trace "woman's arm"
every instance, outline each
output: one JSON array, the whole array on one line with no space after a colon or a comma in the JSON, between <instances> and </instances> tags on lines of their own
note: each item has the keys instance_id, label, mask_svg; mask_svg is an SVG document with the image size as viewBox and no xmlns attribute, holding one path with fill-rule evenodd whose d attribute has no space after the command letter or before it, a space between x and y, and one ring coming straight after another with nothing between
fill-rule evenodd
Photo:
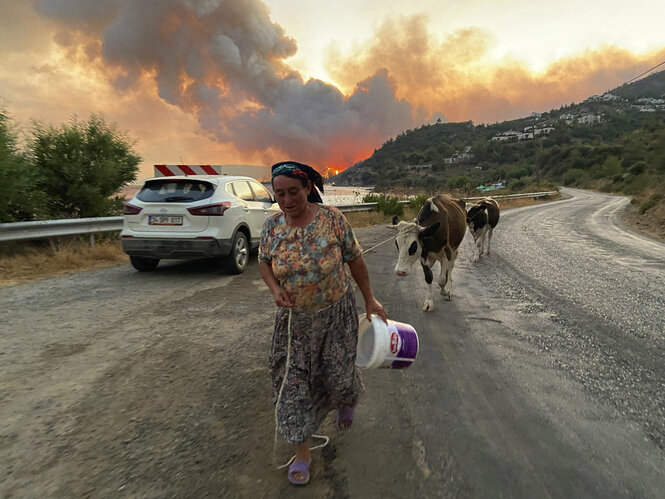
<instances>
[{"instance_id":1,"label":"woman's arm","mask_svg":"<svg viewBox=\"0 0 665 499\"><path fill-rule=\"evenodd\" d=\"M271 263L266 261L261 261L259 264L260 275L270 290L277 306L289 308L294 306L293 301L285 289L282 288L273 273Z\"/></svg>"},{"instance_id":2,"label":"woman's arm","mask_svg":"<svg viewBox=\"0 0 665 499\"><path fill-rule=\"evenodd\" d=\"M364 299L366 308L366 312L368 316L373 314L378 316L385 322L387 322L387 315L381 303L377 301L372 292L369 276L367 268L362 256L359 256L347 262L351 271L352 277L358 285Z\"/></svg>"}]
</instances>

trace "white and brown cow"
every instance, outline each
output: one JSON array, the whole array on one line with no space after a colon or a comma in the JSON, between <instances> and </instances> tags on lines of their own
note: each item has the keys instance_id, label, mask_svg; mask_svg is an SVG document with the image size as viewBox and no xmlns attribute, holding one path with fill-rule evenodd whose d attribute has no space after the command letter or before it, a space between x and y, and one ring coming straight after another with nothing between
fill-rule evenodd
<instances>
[{"instance_id":1,"label":"white and brown cow","mask_svg":"<svg viewBox=\"0 0 665 499\"><path fill-rule=\"evenodd\" d=\"M395 273L399 276L406 276L416 261L420 260L428 287L427 297L423 306L423 311L432 311L434 307L432 288L433 275L432 266L438 261L441 267L438 283L440 287L440 293L447 296L448 301L452 299L450 288L452 281L451 274L458 254L458 250L465 233L465 201L446 195L440 195L428 199L418 213L418 217L411 222L399 221L396 216L393 220L393 228L397 230L396 242L399 252L398 261L395 267Z\"/></svg>"},{"instance_id":2,"label":"white and brown cow","mask_svg":"<svg viewBox=\"0 0 665 499\"><path fill-rule=\"evenodd\" d=\"M466 216L466 221L478 249L478 259L482 256L485 251L485 239L487 242L487 249L486 254L490 256L490 243L493 231L498 223L500 215L499 207L496 201L492 198L488 197L473 205L469 210Z\"/></svg>"}]
</instances>

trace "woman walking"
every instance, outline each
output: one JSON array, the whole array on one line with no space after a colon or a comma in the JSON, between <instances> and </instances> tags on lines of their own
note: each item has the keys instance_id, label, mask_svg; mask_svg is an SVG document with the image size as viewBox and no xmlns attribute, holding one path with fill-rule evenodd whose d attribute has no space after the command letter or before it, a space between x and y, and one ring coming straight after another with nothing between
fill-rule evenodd
<instances>
[{"instance_id":1,"label":"woman walking","mask_svg":"<svg viewBox=\"0 0 665 499\"><path fill-rule=\"evenodd\" d=\"M323 205L316 187L323 192L322 176L308 165L290 161L272 165L272 186L281 212L267 219L263 228L259 250L260 274L273 295L277 310L269 362L276 413L277 432L289 443L295 445L295 459L289 468L288 478L291 483L301 485L308 483L311 455L308 441L330 410L337 409L337 425L341 430L351 427L354 408L362 391L362 384L355 364L358 329L358 320L354 295L346 268L346 263L363 296L367 314L374 314L386 321L386 313L372 293L367 268L362 258L362 251L344 215L335 207Z\"/></svg>"}]
</instances>

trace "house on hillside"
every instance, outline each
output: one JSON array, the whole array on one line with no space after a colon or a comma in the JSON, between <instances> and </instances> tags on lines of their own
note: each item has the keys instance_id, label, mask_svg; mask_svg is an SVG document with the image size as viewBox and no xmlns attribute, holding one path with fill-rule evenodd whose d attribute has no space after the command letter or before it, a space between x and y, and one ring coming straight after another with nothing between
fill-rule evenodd
<instances>
[{"instance_id":1,"label":"house on hillside","mask_svg":"<svg viewBox=\"0 0 665 499\"><path fill-rule=\"evenodd\" d=\"M542 127L544 128L539 128L535 129L535 134L536 136L541 135L547 135L551 133L551 132L556 129L553 127Z\"/></svg>"},{"instance_id":2,"label":"house on hillside","mask_svg":"<svg viewBox=\"0 0 665 499\"><path fill-rule=\"evenodd\" d=\"M656 105L660 105L665 104L665 99L660 99L648 97L642 97L637 100L637 102L647 105L647 104Z\"/></svg>"},{"instance_id":3,"label":"house on hillside","mask_svg":"<svg viewBox=\"0 0 665 499\"><path fill-rule=\"evenodd\" d=\"M540 125L525 127L523 132L529 132L530 134L529 138L533 138L533 136L543 135L547 135L553 131L555 127L551 127L541 126L544 124L540 124ZM536 126L540 126L542 128L537 128Z\"/></svg>"},{"instance_id":4,"label":"house on hillside","mask_svg":"<svg viewBox=\"0 0 665 499\"><path fill-rule=\"evenodd\" d=\"M517 141L518 139L518 135L519 133L513 130L508 130L510 131L502 132L491 138L492 141Z\"/></svg>"},{"instance_id":5,"label":"house on hillside","mask_svg":"<svg viewBox=\"0 0 665 499\"><path fill-rule=\"evenodd\" d=\"M469 159L473 157L473 154L469 151L471 151L471 146L466 146L463 152L454 153L452 157L444 158L444 163L448 164L452 164L460 162L466 159Z\"/></svg>"},{"instance_id":6,"label":"house on hillside","mask_svg":"<svg viewBox=\"0 0 665 499\"><path fill-rule=\"evenodd\" d=\"M601 117L600 115L588 114L585 114L578 116L576 121L580 124L586 124L597 123L601 121Z\"/></svg>"},{"instance_id":7,"label":"house on hillside","mask_svg":"<svg viewBox=\"0 0 665 499\"><path fill-rule=\"evenodd\" d=\"M576 117L576 115L568 113L560 115L559 118L559 120L563 121L567 124L572 124Z\"/></svg>"}]
</instances>

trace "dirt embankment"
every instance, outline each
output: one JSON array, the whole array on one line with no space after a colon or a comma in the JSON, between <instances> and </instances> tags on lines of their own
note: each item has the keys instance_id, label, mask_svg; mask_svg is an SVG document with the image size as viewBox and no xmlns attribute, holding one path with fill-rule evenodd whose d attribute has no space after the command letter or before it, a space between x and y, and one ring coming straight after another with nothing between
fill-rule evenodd
<instances>
[{"instance_id":1,"label":"dirt embankment","mask_svg":"<svg viewBox=\"0 0 665 499\"><path fill-rule=\"evenodd\" d=\"M635 206L630 205L622 215L622 219L628 226L637 231L654 239L665 241L665 203L661 203L648 210L642 215Z\"/></svg>"}]
</instances>

